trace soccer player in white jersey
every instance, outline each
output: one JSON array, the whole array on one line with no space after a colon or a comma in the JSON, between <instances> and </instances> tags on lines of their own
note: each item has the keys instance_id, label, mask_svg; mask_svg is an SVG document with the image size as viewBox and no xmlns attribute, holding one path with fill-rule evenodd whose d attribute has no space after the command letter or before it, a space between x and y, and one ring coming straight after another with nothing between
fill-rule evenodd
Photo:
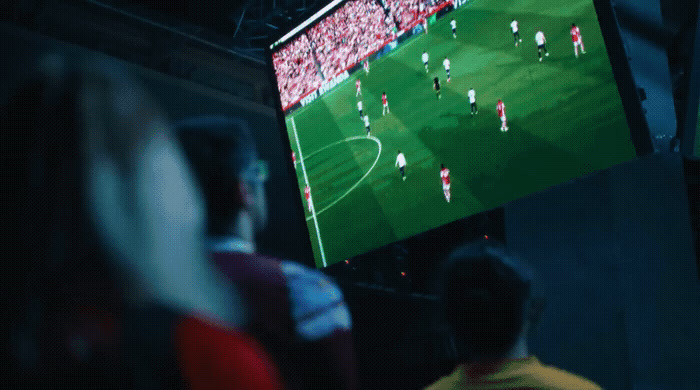
<instances>
[{"instance_id":1,"label":"soccer player in white jersey","mask_svg":"<svg viewBox=\"0 0 700 390\"><path fill-rule=\"evenodd\" d=\"M546 40L545 36L543 32L538 30L536 33L535 37L536 45L537 43L539 61L541 62L542 60L542 51L544 51L545 55L545 56L549 56L549 54L546 48Z\"/></svg>"},{"instance_id":2,"label":"soccer player in white jersey","mask_svg":"<svg viewBox=\"0 0 700 390\"><path fill-rule=\"evenodd\" d=\"M443 65L446 71L447 77L447 82L449 82L451 81L450 70L450 61L446 56L443 62Z\"/></svg>"},{"instance_id":3,"label":"soccer player in white jersey","mask_svg":"<svg viewBox=\"0 0 700 390\"><path fill-rule=\"evenodd\" d=\"M450 173L449 169L444 166L444 164L441 164L440 176L441 178L444 195L448 204L450 201L451 196L450 185Z\"/></svg>"},{"instance_id":4,"label":"soccer player in white jersey","mask_svg":"<svg viewBox=\"0 0 700 390\"><path fill-rule=\"evenodd\" d=\"M584 46L582 40L580 29L573 22L571 27L570 34L572 37L573 44L574 48L575 57L579 57L578 51L578 47L580 46L582 55L583 54L585 54Z\"/></svg>"},{"instance_id":5,"label":"soccer player in white jersey","mask_svg":"<svg viewBox=\"0 0 700 390\"><path fill-rule=\"evenodd\" d=\"M402 177L402 180L406 181L405 171L406 163L407 165L406 160L404 155L399 149L398 152L395 165L399 167L399 171Z\"/></svg>"},{"instance_id":6,"label":"soccer player in white jersey","mask_svg":"<svg viewBox=\"0 0 700 390\"><path fill-rule=\"evenodd\" d=\"M498 115L500 118L502 124L500 129L503 133L504 132L508 130L506 119L505 108L505 106L501 99L498 99L497 109Z\"/></svg>"},{"instance_id":7,"label":"soccer player in white jersey","mask_svg":"<svg viewBox=\"0 0 700 390\"><path fill-rule=\"evenodd\" d=\"M361 82L358 78L356 81L356 97L362 95L361 90Z\"/></svg>"},{"instance_id":8,"label":"soccer player in white jersey","mask_svg":"<svg viewBox=\"0 0 700 390\"><path fill-rule=\"evenodd\" d=\"M470 104L471 115L477 114L478 110L475 97L475 90L471 87L468 92L468 96Z\"/></svg>"},{"instance_id":9,"label":"soccer player in white jersey","mask_svg":"<svg viewBox=\"0 0 700 390\"><path fill-rule=\"evenodd\" d=\"M426 72L427 74L429 71L428 64L429 56L427 52L425 50L422 55L422 60L424 64Z\"/></svg>"},{"instance_id":10,"label":"soccer player in white jersey","mask_svg":"<svg viewBox=\"0 0 700 390\"><path fill-rule=\"evenodd\" d=\"M514 40L515 46L519 46L519 42L523 42L522 41L519 34L518 22L514 19L513 19L510 25L513 36L514 36Z\"/></svg>"},{"instance_id":11,"label":"soccer player in white jersey","mask_svg":"<svg viewBox=\"0 0 700 390\"><path fill-rule=\"evenodd\" d=\"M369 119L367 115L366 114L363 118L364 123L366 128L368 138L370 135L370 124Z\"/></svg>"},{"instance_id":12,"label":"soccer player in white jersey","mask_svg":"<svg viewBox=\"0 0 700 390\"><path fill-rule=\"evenodd\" d=\"M362 120L364 115L363 114L363 106L362 101L358 101L357 103L357 107L359 112L360 118Z\"/></svg>"},{"instance_id":13,"label":"soccer player in white jersey","mask_svg":"<svg viewBox=\"0 0 700 390\"><path fill-rule=\"evenodd\" d=\"M450 24L452 29L453 37L454 38L456 38L456 26L457 26L456 22L454 18L452 18Z\"/></svg>"},{"instance_id":14,"label":"soccer player in white jersey","mask_svg":"<svg viewBox=\"0 0 700 390\"><path fill-rule=\"evenodd\" d=\"M386 94L384 91L382 94L381 100L382 99L383 110L382 115L385 116L385 114L390 112Z\"/></svg>"}]
</instances>

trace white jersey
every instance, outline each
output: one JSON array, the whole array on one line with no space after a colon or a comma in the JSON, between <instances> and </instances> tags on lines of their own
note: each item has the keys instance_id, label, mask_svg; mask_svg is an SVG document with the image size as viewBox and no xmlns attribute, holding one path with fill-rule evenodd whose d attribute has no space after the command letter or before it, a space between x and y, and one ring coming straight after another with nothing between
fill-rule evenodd
<instances>
[{"instance_id":1,"label":"white jersey","mask_svg":"<svg viewBox=\"0 0 700 390\"><path fill-rule=\"evenodd\" d=\"M475 103L475 91L474 89L470 89L468 92L468 96L470 103Z\"/></svg>"},{"instance_id":2,"label":"white jersey","mask_svg":"<svg viewBox=\"0 0 700 390\"><path fill-rule=\"evenodd\" d=\"M514 20L513 20L510 25L512 32L513 33L519 32L518 31L518 22Z\"/></svg>"},{"instance_id":3,"label":"white jersey","mask_svg":"<svg viewBox=\"0 0 700 390\"><path fill-rule=\"evenodd\" d=\"M361 111L362 111L362 101L358 101L357 104L358 110Z\"/></svg>"},{"instance_id":4,"label":"white jersey","mask_svg":"<svg viewBox=\"0 0 700 390\"><path fill-rule=\"evenodd\" d=\"M450 69L450 63L449 59L445 58L445 60L443 61L443 65L447 71L448 70Z\"/></svg>"},{"instance_id":5,"label":"white jersey","mask_svg":"<svg viewBox=\"0 0 700 390\"><path fill-rule=\"evenodd\" d=\"M427 52L424 52L422 55L422 61L425 63L427 63L429 59L429 56Z\"/></svg>"},{"instance_id":6,"label":"white jersey","mask_svg":"<svg viewBox=\"0 0 700 390\"><path fill-rule=\"evenodd\" d=\"M453 18L453 20L451 20L450 24L452 29L456 29L456 22Z\"/></svg>"},{"instance_id":7,"label":"white jersey","mask_svg":"<svg viewBox=\"0 0 700 390\"><path fill-rule=\"evenodd\" d=\"M537 45L544 45L546 40L544 35L543 32L539 31L538 31L535 38Z\"/></svg>"},{"instance_id":8,"label":"white jersey","mask_svg":"<svg viewBox=\"0 0 700 390\"><path fill-rule=\"evenodd\" d=\"M404 167L406 166L406 161L405 157L403 153L398 153L396 161L395 166Z\"/></svg>"},{"instance_id":9,"label":"white jersey","mask_svg":"<svg viewBox=\"0 0 700 390\"><path fill-rule=\"evenodd\" d=\"M365 126L367 127L371 126L370 125L369 119L367 115L366 114L363 118Z\"/></svg>"}]
</instances>

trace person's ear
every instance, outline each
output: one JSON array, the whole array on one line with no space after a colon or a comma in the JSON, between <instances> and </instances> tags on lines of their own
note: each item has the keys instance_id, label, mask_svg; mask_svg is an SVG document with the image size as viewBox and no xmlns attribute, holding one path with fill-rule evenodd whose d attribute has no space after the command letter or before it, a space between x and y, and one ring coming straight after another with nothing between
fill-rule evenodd
<instances>
[{"instance_id":1,"label":"person's ear","mask_svg":"<svg viewBox=\"0 0 700 390\"><path fill-rule=\"evenodd\" d=\"M249 185L243 180L239 180L238 185L238 194L240 202L244 209L249 209L254 206L255 202L255 198Z\"/></svg>"}]
</instances>

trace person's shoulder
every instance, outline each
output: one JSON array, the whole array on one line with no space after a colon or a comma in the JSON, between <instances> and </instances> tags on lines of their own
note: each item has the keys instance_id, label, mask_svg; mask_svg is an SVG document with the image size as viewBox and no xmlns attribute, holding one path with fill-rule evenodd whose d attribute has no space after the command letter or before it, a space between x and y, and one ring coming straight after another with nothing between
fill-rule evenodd
<instances>
[{"instance_id":1,"label":"person's shoulder","mask_svg":"<svg viewBox=\"0 0 700 390\"><path fill-rule=\"evenodd\" d=\"M542 364L539 364L536 369L532 371L529 375L533 381L535 381L546 389L557 390L573 389L582 390L601 390L602 388L595 383L585 378L561 369L555 367Z\"/></svg>"},{"instance_id":2,"label":"person's shoulder","mask_svg":"<svg viewBox=\"0 0 700 390\"><path fill-rule=\"evenodd\" d=\"M459 382L459 374L456 368L452 373L439 379L424 389L425 390L447 390L456 389Z\"/></svg>"}]
</instances>

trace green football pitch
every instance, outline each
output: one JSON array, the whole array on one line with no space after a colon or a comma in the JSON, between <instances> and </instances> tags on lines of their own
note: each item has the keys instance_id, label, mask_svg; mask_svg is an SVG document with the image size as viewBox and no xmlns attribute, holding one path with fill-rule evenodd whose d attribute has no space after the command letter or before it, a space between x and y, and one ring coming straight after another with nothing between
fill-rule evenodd
<instances>
[{"instance_id":1,"label":"green football pitch","mask_svg":"<svg viewBox=\"0 0 700 390\"><path fill-rule=\"evenodd\" d=\"M361 70L314 102L287 115L286 122L293 150L304 163L296 165L301 201L306 179L310 186L315 211L306 216L317 266L329 265L438 226L502 204L562 182L634 158L633 145L592 2L588 0L567 1L545 0L513 2L478 0L451 13L429 26L428 33L412 37L387 55L371 63L370 74ZM569 32L572 22L580 27L586 52L576 59ZM534 37L537 28L546 33L549 56L539 63ZM451 203L445 201L439 171L441 163L451 170ZM509 130L502 133L495 106L499 98L505 102ZM395 163L398 149L407 156L406 181L402 180ZM356 106L359 99L371 123L371 138L367 136ZM471 116L467 93L470 87L475 88L479 114ZM516 48L510 28L511 19L518 20L522 42ZM381 92L386 91L391 112L382 116ZM442 62L446 55L451 60L451 80L448 84ZM442 96L437 100L432 79L439 76ZM421 56L425 49L430 55L429 72L425 71ZM453 38L449 23L452 16L457 22L457 39ZM355 81L358 77L362 84L362 97L356 97Z\"/></svg>"}]
</instances>

